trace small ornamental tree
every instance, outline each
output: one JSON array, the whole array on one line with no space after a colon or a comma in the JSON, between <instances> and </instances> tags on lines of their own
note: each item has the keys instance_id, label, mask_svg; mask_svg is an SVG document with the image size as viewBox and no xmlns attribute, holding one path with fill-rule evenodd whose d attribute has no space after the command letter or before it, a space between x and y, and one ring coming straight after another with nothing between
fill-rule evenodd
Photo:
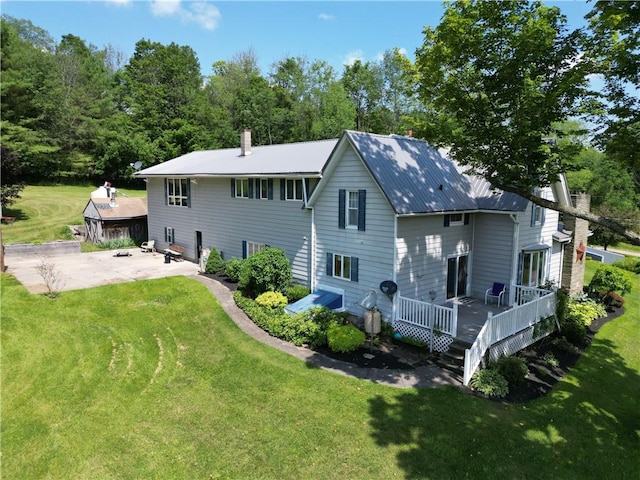
<instances>
[{"instance_id":1,"label":"small ornamental tree","mask_svg":"<svg viewBox=\"0 0 640 480\"><path fill-rule=\"evenodd\" d=\"M207 260L205 268L205 273L210 274L219 274L225 272L225 263L220 254L218 250L214 247L212 247Z\"/></svg>"},{"instance_id":2,"label":"small ornamental tree","mask_svg":"<svg viewBox=\"0 0 640 480\"><path fill-rule=\"evenodd\" d=\"M266 246L263 250L250 256L244 263L240 276L238 286L245 294L254 298L262 293L269 291L285 292L291 283L292 279L292 271L290 263L283 250Z\"/></svg>"}]
</instances>

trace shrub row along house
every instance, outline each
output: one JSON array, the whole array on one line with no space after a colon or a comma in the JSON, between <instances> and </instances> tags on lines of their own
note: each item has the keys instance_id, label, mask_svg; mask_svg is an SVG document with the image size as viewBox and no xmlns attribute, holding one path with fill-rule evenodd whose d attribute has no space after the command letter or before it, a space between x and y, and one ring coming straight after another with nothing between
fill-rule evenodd
<instances>
[{"instance_id":1,"label":"shrub row along house","mask_svg":"<svg viewBox=\"0 0 640 480\"><path fill-rule=\"evenodd\" d=\"M291 262L295 282L341 295L343 308L359 317L365 313L359 300L388 280L398 289L394 295L378 295L377 306L384 320L393 323L396 329L433 343L435 328L447 347L456 335L457 303L470 297L484 300L487 289L497 282L505 285L504 304L520 305L527 286L535 293L539 285L551 280L558 285L572 281L562 278L563 262L573 262L573 249L564 247L573 241L571 233L558 232L558 212L542 209L517 195L493 189L481 178L466 175L448 156L415 138L346 131L339 139L291 144L252 147L250 131L241 133L241 148L193 152L136 173L147 181L149 239L154 239L159 250L173 243L184 247L184 257L198 262L202 249L216 247L226 259L237 257L245 258L267 246L282 248ZM564 180L539 192L544 197L566 203L571 202Z\"/></svg>"}]
</instances>

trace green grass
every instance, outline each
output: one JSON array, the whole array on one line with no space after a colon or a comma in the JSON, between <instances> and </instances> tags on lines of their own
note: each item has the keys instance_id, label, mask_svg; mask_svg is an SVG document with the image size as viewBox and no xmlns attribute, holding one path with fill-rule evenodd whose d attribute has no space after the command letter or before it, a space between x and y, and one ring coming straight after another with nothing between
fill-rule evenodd
<instances>
[{"instance_id":1,"label":"green grass","mask_svg":"<svg viewBox=\"0 0 640 480\"><path fill-rule=\"evenodd\" d=\"M320 370L258 342L240 332L201 283L178 277L66 292L55 300L29 294L11 276L2 275L2 477L20 479L54 478L185 479L215 478L288 479L489 478L636 479L640 466L640 416L637 409L640 396L640 276L635 276L634 291L626 297L627 314L604 326L566 380L558 384L550 395L525 406L505 405L465 395L452 388L402 390L361 381Z\"/></svg>"},{"instance_id":2,"label":"green grass","mask_svg":"<svg viewBox=\"0 0 640 480\"><path fill-rule=\"evenodd\" d=\"M83 212L90 198L91 191L96 190L97 186L60 186L27 186L22 193L22 197L13 205L3 209L3 216L12 216L16 218L14 224L2 226L2 237L5 244L28 242L43 242L64 239L68 238L66 225L80 225L84 223ZM147 195L144 190L119 190L118 191L134 197Z\"/></svg>"}]
</instances>

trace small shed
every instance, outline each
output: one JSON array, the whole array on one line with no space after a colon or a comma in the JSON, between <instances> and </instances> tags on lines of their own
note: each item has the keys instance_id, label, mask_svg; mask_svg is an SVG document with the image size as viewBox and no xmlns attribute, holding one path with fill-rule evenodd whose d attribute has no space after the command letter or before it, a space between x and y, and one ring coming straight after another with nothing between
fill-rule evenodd
<instances>
[{"instance_id":1,"label":"small shed","mask_svg":"<svg viewBox=\"0 0 640 480\"><path fill-rule=\"evenodd\" d=\"M116 199L115 195L110 198L91 197L83 212L85 228L85 241L95 243L106 241L131 238L138 244L147 240L147 198L120 197Z\"/></svg>"}]
</instances>

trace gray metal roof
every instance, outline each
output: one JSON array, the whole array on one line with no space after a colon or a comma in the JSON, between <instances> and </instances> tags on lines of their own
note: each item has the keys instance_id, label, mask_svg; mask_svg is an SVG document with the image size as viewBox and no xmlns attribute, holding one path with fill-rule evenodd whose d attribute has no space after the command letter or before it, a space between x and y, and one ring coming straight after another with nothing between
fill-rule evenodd
<instances>
[{"instance_id":1,"label":"gray metal roof","mask_svg":"<svg viewBox=\"0 0 640 480\"><path fill-rule=\"evenodd\" d=\"M397 214L401 215L458 211L488 210L503 211L522 211L527 207L527 201L518 195L491 189L489 183L478 177L465 175L457 164L423 141L410 137L378 135L347 130L346 135L379 185Z\"/></svg>"},{"instance_id":2,"label":"gray metal roof","mask_svg":"<svg viewBox=\"0 0 640 480\"><path fill-rule=\"evenodd\" d=\"M320 177L324 166L337 142L337 139L319 141L251 147L251 155L241 156L239 147L226 149L198 151L192 152L154 166L142 170L136 173L135 177L170 176L187 176L191 177L208 176L295 176L299 175Z\"/></svg>"}]
</instances>

